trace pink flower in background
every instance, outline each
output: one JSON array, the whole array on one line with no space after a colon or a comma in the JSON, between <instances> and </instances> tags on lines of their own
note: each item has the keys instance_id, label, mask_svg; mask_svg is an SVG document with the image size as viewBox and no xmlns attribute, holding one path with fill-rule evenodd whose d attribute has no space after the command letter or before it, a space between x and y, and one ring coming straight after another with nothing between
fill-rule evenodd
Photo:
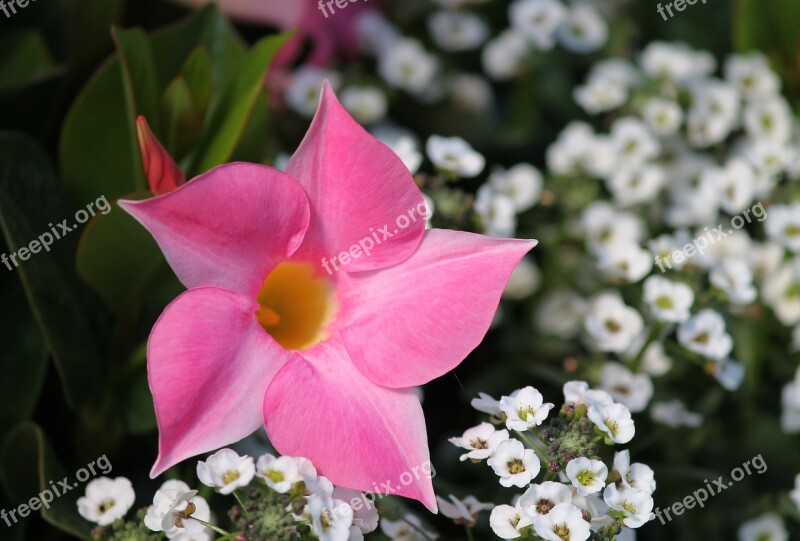
<instances>
[{"instance_id":1,"label":"pink flower in background","mask_svg":"<svg viewBox=\"0 0 800 541\"><path fill-rule=\"evenodd\" d=\"M224 12L235 19L277 27L282 30L297 29L297 33L290 42L286 44L273 63L274 69L284 68L296 60L301 52L306 39L311 40L311 50L308 63L318 66L327 66L337 54L352 56L356 54L358 49L355 28L355 22L360 14L369 9L376 9L377 0L348 0L344 9L340 9L333 3L335 13L331 14L326 7L326 12L320 11L318 0L176 0L186 5L197 6L215 1Z\"/></svg>"},{"instance_id":2,"label":"pink flower in background","mask_svg":"<svg viewBox=\"0 0 800 541\"><path fill-rule=\"evenodd\" d=\"M417 474L430 462L422 407L412 388L451 371L480 343L490 325L509 275L535 241L492 238L460 231L425 230L423 197L400 158L366 132L346 113L327 84L316 117L285 172L245 162L221 166L162 196L143 201L123 201L119 203L151 232L187 291L169 305L154 326L148 344L148 372L160 431L160 453L151 473L155 476L184 459L237 442L264 425L273 444L282 454L308 457L334 484L358 490L385 491L419 500L432 510L436 508L431 479Z\"/></svg>"}]
</instances>

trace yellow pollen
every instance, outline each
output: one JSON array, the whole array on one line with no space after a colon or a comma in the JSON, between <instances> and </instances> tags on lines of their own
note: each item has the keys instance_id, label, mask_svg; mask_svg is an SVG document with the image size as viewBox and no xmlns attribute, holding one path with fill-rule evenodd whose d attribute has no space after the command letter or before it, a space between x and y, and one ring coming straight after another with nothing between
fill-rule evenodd
<instances>
[{"instance_id":1,"label":"yellow pollen","mask_svg":"<svg viewBox=\"0 0 800 541\"><path fill-rule=\"evenodd\" d=\"M275 267L267 277L257 298L260 307L256 312L259 323L278 343L288 350L302 350L310 348L327 337L326 328L336 314L336 305L332 283L328 280L316 274L314 266L308 263L284 262Z\"/></svg>"},{"instance_id":2,"label":"yellow pollen","mask_svg":"<svg viewBox=\"0 0 800 541\"><path fill-rule=\"evenodd\" d=\"M234 470L230 470L225 473L222 478L223 483L227 485L237 480L240 476L239 472Z\"/></svg>"}]
</instances>

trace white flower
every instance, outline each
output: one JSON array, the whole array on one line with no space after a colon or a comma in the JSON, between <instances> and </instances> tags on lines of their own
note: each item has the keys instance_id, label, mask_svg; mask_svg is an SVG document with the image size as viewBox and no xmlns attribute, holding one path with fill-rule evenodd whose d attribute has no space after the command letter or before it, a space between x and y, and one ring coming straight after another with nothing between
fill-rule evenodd
<instances>
[{"instance_id":1,"label":"white flower","mask_svg":"<svg viewBox=\"0 0 800 541\"><path fill-rule=\"evenodd\" d=\"M205 461L198 461L197 470L198 479L204 484L215 489L222 494L230 494L239 488L247 486L255 475L255 465L252 457L246 456L241 457L235 452L229 449L222 449L213 454Z\"/></svg>"},{"instance_id":2,"label":"white flower","mask_svg":"<svg viewBox=\"0 0 800 541\"><path fill-rule=\"evenodd\" d=\"M611 129L610 136L615 155L619 158L622 164L633 167L656 158L660 150L660 145L650 132L647 126L640 119L633 117L624 117L616 120Z\"/></svg>"},{"instance_id":3,"label":"white flower","mask_svg":"<svg viewBox=\"0 0 800 541\"><path fill-rule=\"evenodd\" d=\"M372 130L372 134L378 139L388 146L403 162L412 174L417 172L423 160L423 156L419 150L417 141L413 133L407 130L391 126L383 126Z\"/></svg>"},{"instance_id":4,"label":"white flower","mask_svg":"<svg viewBox=\"0 0 800 541\"><path fill-rule=\"evenodd\" d=\"M486 110L492 103L494 99L493 90L486 78L480 75L467 73L461 73L452 77L450 81L450 90L454 100L457 104L466 109L471 111L480 112Z\"/></svg>"},{"instance_id":5,"label":"white flower","mask_svg":"<svg viewBox=\"0 0 800 541\"><path fill-rule=\"evenodd\" d=\"M547 514L536 518L533 524L536 534L545 540L550 541L584 541L588 539L591 533L589 523L584 520L580 509L570 503L561 503L557 505Z\"/></svg>"},{"instance_id":6,"label":"white flower","mask_svg":"<svg viewBox=\"0 0 800 541\"><path fill-rule=\"evenodd\" d=\"M530 164L520 163L506 170L499 167L494 168L489 178L489 182L493 190L509 197L514 202L516 212L523 212L533 207L539 199L543 184L543 177L540 171Z\"/></svg>"},{"instance_id":7,"label":"white flower","mask_svg":"<svg viewBox=\"0 0 800 541\"><path fill-rule=\"evenodd\" d=\"M353 524L353 510L350 505L327 494L319 493L310 496L304 513L310 517L310 523L312 531L321 541L348 541L350 537L350 529Z\"/></svg>"},{"instance_id":8,"label":"white flower","mask_svg":"<svg viewBox=\"0 0 800 541\"><path fill-rule=\"evenodd\" d=\"M596 77L590 77L584 85L575 88L573 92L573 98L577 104L581 106L587 113L594 114L613 110L625 104L629 96L627 88L623 85L606 78Z\"/></svg>"},{"instance_id":9,"label":"white flower","mask_svg":"<svg viewBox=\"0 0 800 541\"><path fill-rule=\"evenodd\" d=\"M738 124L740 99L736 88L723 82L704 80L693 85L691 89L693 102L692 106L688 113L686 123L690 142L693 146L702 148L719 143L725 139Z\"/></svg>"},{"instance_id":10,"label":"white flower","mask_svg":"<svg viewBox=\"0 0 800 541\"><path fill-rule=\"evenodd\" d=\"M166 536L171 539L185 530L192 533L206 531L196 519L206 522L210 522L210 509L207 503L203 498L196 495L198 491L192 490L183 482L178 480L168 480L162 484L161 488L155 494L152 505L148 507L144 521L145 525L151 530L165 532Z\"/></svg>"},{"instance_id":11,"label":"white flower","mask_svg":"<svg viewBox=\"0 0 800 541\"><path fill-rule=\"evenodd\" d=\"M484 184L478 191L474 206L475 212L480 216L484 231L488 235L500 237L512 237L515 232L517 223L515 206L513 200L508 196L498 193L488 184Z\"/></svg>"},{"instance_id":12,"label":"white flower","mask_svg":"<svg viewBox=\"0 0 800 541\"><path fill-rule=\"evenodd\" d=\"M536 322L539 329L545 333L566 339L573 338L580 331L587 307L587 302L574 292L557 290L549 294L542 303L537 313Z\"/></svg>"},{"instance_id":13,"label":"white flower","mask_svg":"<svg viewBox=\"0 0 800 541\"><path fill-rule=\"evenodd\" d=\"M616 203L621 207L628 207L638 204L653 202L660 192L665 180L664 169L659 166L648 164L641 164L636 166L622 168L618 170L607 179L606 184Z\"/></svg>"},{"instance_id":14,"label":"white flower","mask_svg":"<svg viewBox=\"0 0 800 541\"><path fill-rule=\"evenodd\" d=\"M638 282L649 273L653 265L653 259L649 251L642 248L637 244L628 240L623 240L603 245L597 249L598 268L609 277L619 278L631 283Z\"/></svg>"},{"instance_id":15,"label":"white flower","mask_svg":"<svg viewBox=\"0 0 800 541\"><path fill-rule=\"evenodd\" d=\"M532 387L529 386L514 392L511 396L503 396L500 401L500 409L507 415L506 425L509 429L523 432L542 424L547 417L549 412L555 405L551 403L543 403L543 397L540 392Z\"/></svg>"},{"instance_id":16,"label":"white flower","mask_svg":"<svg viewBox=\"0 0 800 541\"><path fill-rule=\"evenodd\" d=\"M475 410L494 416L499 416L502 412L499 405L499 400L497 400L485 393L479 392L479 397L472 400L470 404Z\"/></svg>"},{"instance_id":17,"label":"white flower","mask_svg":"<svg viewBox=\"0 0 800 541\"><path fill-rule=\"evenodd\" d=\"M569 381L563 385L563 391L565 402L575 405L584 405L588 406L597 405L602 406L614 404L613 398L606 392L602 390L594 390L590 389L587 383L583 381Z\"/></svg>"},{"instance_id":18,"label":"white flower","mask_svg":"<svg viewBox=\"0 0 800 541\"><path fill-rule=\"evenodd\" d=\"M650 494L644 491L629 487L624 488L620 491L615 484L610 484L605 490L603 496L605 503L612 509L623 515L623 524L630 528L639 528L651 519L653 504L653 500Z\"/></svg>"},{"instance_id":19,"label":"white flower","mask_svg":"<svg viewBox=\"0 0 800 541\"><path fill-rule=\"evenodd\" d=\"M362 51L375 55L380 55L391 47L401 38L401 34L395 26L387 20L385 16L378 10L365 10L358 15L355 26L355 30L359 45Z\"/></svg>"},{"instance_id":20,"label":"white flower","mask_svg":"<svg viewBox=\"0 0 800 541\"><path fill-rule=\"evenodd\" d=\"M566 466L565 472L572 485L576 488L579 495L584 496L601 491L605 485L608 474L608 470L603 462L596 460L592 460L584 457L580 457L571 460Z\"/></svg>"},{"instance_id":21,"label":"white flower","mask_svg":"<svg viewBox=\"0 0 800 541\"><path fill-rule=\"evenodd\" d=\"M385 81L394 86L413 93L420 93L431 88L438 66L438 59L427 52L419 41L408 38L404 38L397 41L379 57L379 72Z\"/></svg>"},{"instance_id":22,"label":"white flower","mask_svg":"<svg viewBox=\"0 0 800 541\"><path fill-rule=\"evenodd\" d=\"M587 173L600 178L610 173L614 165L614 151L608 138L596 135L590 126L581 122L571 122L559 135L557 140L548 148L546 158L548 167L552 173L568 176L578 175Z\"/></svg>"},{"instance_id":23,"label":"white flower","mask_svg":"<svg viewBox=\"0 0 800 541\"><path fill-rule=\"evenodd\" d=\"M715 179L719 190L721 208L731 215L739 213L749 207L753 201L756 182L755 171L743 158L733 157L727 163L725 167L716 171Z\"/></svg>"},{"instance_id":24,"label":"white flower","mask_svg":"<svg viewBox=\"0 0 800 541\"><path fill-rule=\"evenodd\" d=\"M694 294L692 289L684 283L676 282L657 276L651 276L644 282L643 291L643 298L655 318L660 321L674 323L679 323L687 320L690 316L690 310L694 301Z\"/></svg>"},{"instance_id":25,"label":"white flower","mask_svg":"<svg viewBox=\"0 0 800 541\"><path fill-rule=\"evenodd\" d=\"M752 52L746 55L730 55L725 64L725 77L728 82L735 85L746 98L752 100L765 98L780 92L780 81L778 77L771 69L765 56L757 52Z\"/></svg>"},{"instance_id":26,"label":"white flower","mask_svg":"<svg viewBox=\"0 0 800 541\"><path fill-rule=\"evenodd\" d=\"M612 472L616 472L614 479L619 487L636 489L652 495L656 488L656 483L653 470L649 466L639 463L630 464L630 454L628 450L616 452L615 455Z\"/></svg>"},{"instance_id":27,"label":"white flower","mask_svg":"<svg viewBox=\"0 0 800 541\"><path fill-rule=\"evenodd\" d=\"M649 376L645 374L634 374L620 363L608 362L603 365L600 377L600 386L611 395L613 399L623 404L632 412L641 412L646 408L653 394L653 385Z\"/></svg>"},{"instance_id":28,"label":"white flower","mask_svg":"<svg viewBox=\"0 0 800 541\"><path fill-rule=\"evenodd\" d=\"M290 491L293 485L303 480L296 461L293 457L283 456L277 458L270 454L264 454L258 458L255 470L255 475L264 480L271 489L279 493L285 493Z\"/></svg>"},{"instance_id":29,"label":"white flower","mask_svg":"<svg viewBox=\"0 0 800 541\"><path fill-rule=\"evenodd\" d=\"M645 121L648 126L653 133L662 137L674 134L680 127L683 121L683 112L679 105L674 101L661 98L653 98L648 101L644 107L642 114Z\"/></svg>"},{"instance_id":30,"label":"white flower","mask_svg":"<svg viewBox=\"0 0 800 541\"><path fill-rule=\"evenodd\" d=\"M732 337L726 333L724 320L719 313L711 309L705 309L680 325L677 335L679 343L683 346L710 359L721 360L729 355L733 347Z\"/></svg>"},{"instance_id":31,"label":"white flower","mask_svg":"<svg viewBox=\"0 0 800 541\"><path fill-rule=\"evenodd\" d=\"M462 501L450 494L450 501L445 500L437 495L437 501L441 514L448 518L454 520L456 524L465 524L470 526L474 525L478 515L481 511L493 509L495 504L487 503L482 503L473 496L468 496Z\"/></svg>"},{"instance_id":32,"label":"white flower","mask_svg":"<svg viewBox=\"0 0 800 541\"><path fill-rule=\"evenodd\" d=\"M559 41L563 47L572 52L579 53L587 53L595 51L603 47L608 40L609 30L606 22L595 7L588 3L579 3L572 5L564 22L559 29L557 35Z\"/></svg>"},{"instance_id":33,"label":"white flower","mask_svg":"<svg viewBox=\"0 0 800 541\"><path fill-rule=\"evenodd\" d=\"M797 507L800 511L800 474L795 476L795 485L793 490L789 492L789 497Z\"/></svg>"},{"instance_id":34,"label":"white flower","mask_svg":"<svg viewBox=\"0 0 800 541\"><path fill-rule=\"evenodd\" d=\"M348 503L353 511L353 519L352 524L363 534L369 533L374 531L378 528L379 520L379 515L376 507L363 493L358 491L341 487L336 487L333 491L332 496L336 499Z\"/></svg>"},{"instance_id":35,"label":"white flower","mask_svg":"<svg viewBox=\"0 0 800 541\"><path fill-rule=\"evenodd\" d=\"M133 505L135 498L135 493L129 480L123 476L113 479L106 477L100 477L93 480L86 486L85 495L77 500L78 511L84 519L102 526L106 526L124 517Z\"/></svg>"},{"instance_id":36,"label":"white flower","mask_svg":"<svg viewBox=\"0 0 800 541\"><path fill-rule=\"evenodd\" d=\"M704 418L701 414L690 412L680 400L675 399L670 401L655 403L651 406L650 411L651 417L654 421L672 428L678 428L683 426L691 428L697 428L701 426Z\"/></svg>"},{"instance_id":37,"label":"white flower","mask_svg":"<svg viewBox=\"0 0 800 541\"><path fill-rule=\"evenodd\" d=\"M772 308L778 320L786 326L792 326L800 322L800 270L794 269L788 264L784 264L771 276L764 280L762 295L765 303Z\"/></svg>"},{"instance_id":38,"label":"white flower","mask_svg":"<svg viewBox=\"0 0 800 541\"><path fill-rule=\"evenodd\" d=\"M581 216L581 230L586 234L588 247L594 251L614 243L638 243L643 233L643 226L639 218L634 214L621 211L609 203L601 201L591 203L585 208Z\"/></svg>"},{"instance_id":39,"label":"white flower","mask_svg":"<svg viewBox=\"0 0 800 541\"><path fill-rule=\"evenodd\" d=\"M791 108L783 97L777 96L765 100L751 103L745 109L743 121L747 133L753 140L768 139L783 143L788 142L792 134L792 116Z\"/></svg>"},{"instance_id":40,"label":"white flower","mask_svg":"<svg viewBox=\"0 0 800 541\"><path fill-rule=\"evenodd\" d=\"M640 63L645 72L652 77L659 79L665 79L669 81L676 82L699 76L706 75L714 71L715 67L714 59L706 53L696 53L684 44L655 41L647 45L641 54Z\"/></svg>"},{"instance_id":41,"label":"white flower","mask_svg":"<svg viewBox=\"0 0 800 541\"><path fill-rule=\"evenodd\" d=\"M455 173L466 178L472 178L478 175L485 169L485 158L471 147L466 141L459 137L445 137L434 135L428 139L426 146L426 153L436 167L445 171Z\"/></svg>"},{"instance_id":42,"label":"white flower","mask_svg":"<svg viewBox=\"0 0 800 541\"><path fill-rule=\"evenodd\" d=\"M304 65L294 72L291 81L286 89L284 97L289 108L307 118L311 118L316 111L320 100L322 86L324 81L329 81L333 88L337 87L340 79L338 74L308 65Z\"/></svg>"},{"instance_id":43,"label":"white flower","mask_svg":"<svg viewBox=\"0 0 800 541\"><path fill-rule=\"evenodd\" d=\"M602 293L594 299L584 321L584 326L593 345L601 351L621 353L627 349L638 334L642 331L643 323L641 316L636 310L625 305L617 295L612 293Z\"/></svg>"},{"instance_id":44,"label":"white flower","mask_svg":"<svg viewBox=\"0 0 800 541\"><path fill-rule=\"evenodd\" d=\"M502 294L503 298L515 300L522 300L528 297L538 289L541 279L540 271L534 262L528 258L523 258L515 268L510 277L507 285Z\"/></svg>"},{"instance_id":45,"label":"white flower","mask_svg":"<svg viewBox=\"0 0 800 541\"><path fill-rule=\"evenodd\" d=\"M525 448L519 440L510 439L503 442L496 448L493 456L486 462L500 478L500 484L505 487L515 486L522 488L529 484L538 474L541 467L539 459L533 450Z\"/></svg>"},{"instance_id":46,"label":"white flower","mask_svg":"<svg viewBox=\"0 0 800 541\"><path fill-rule=\"evenodd\" d=\"M713 268L709 275L710 283L724 292L731 303L744 305L752 303L756 299L757 293L756 289L753 284L753 276L749 266L744 260L728 258L722 261Z\"/></svg>"},{"instance_id":47,"label":"white flower","mask_svg":"<svg viewBox=\"0 0 800 541\"><path fill-rule=\"evenodd\" d=\"M745 375L745 370L744 365L731 359L727 359L713 363L713 375L720 385L725 389L729 391L734 391L738 390L743 382Z\"/></svg>"},{"instance_id":48,"label":"white flower","mask_svg":"<svg viewBox=\"0 0 800 541\"><path fill-rule=\"evenodd\" d=\"M494 533L499 537L503 539L515 539L521 537L521 531L531 525L530 519L523 513L518 503L516 507L505 505L500 505L494 508L490 515L490 525Z\"/></svg>"},{"instance_id":49,"label":"white flower","mask_svg":"<svg viewBox=\"0 0 800 541\"><path fill-rule=\"evenodd\" d=\"M487 75L494 80L502 81L510 79L519 73L522 67L523 61L528 53L529 47L524 35L515 30L505 30L487 44L482 51L482 66Z\"/></svg>"},{"instance_id":50,"label":"white flower","mask_svg":"<svg viewBox=\"0 0 800 541\"><path fill-rule=\"evenodd\" d=\"M773 240L780 243L794 253L800 253L800 203L795 203L790 205L773 205L770 209L769 219L765 222L765 229L768 236Z\"/></svg>"},{"instance_id":51,"label":"white flower","mask_svg":"<svg viewBox=\"0 0 800 541\"><path fill-rule=\"evenodd\" d=\"M568 12L561 2L554 0L518 0L510 4L508 11L508 16L512 27L526 37L529 42L539 49L547 50L553 47L555 40L555 33L564 21Z\"/></svg>"},{"instance_id":52,"label":"white flower","mask_svg":"<svg viewBox=\"0 0 800 541\"><path fill-rule=\"evenodd\" d=\"M520 498L518 502L518 505L526 516L532 520L539 516L548 514L557 504L564 503L570 503L572 500L572 492L569 487L559 482L546 481L539 484L532 484Z\"/></svg>"},{"instance_id":53,"label":"white flower","mask_svg":"<svg viewBox=\"0 0 800 541\"><path fill-rule=\"evenodd\" d=\"M463 51L477 48L487 40L488 30L486 23L479 17L473 13L450 11L437 11L428 18L428 28L432 38L443 51Z\"/></svg>"},{"instance_id":54,"label":"white flower","mask_svg":"<svg viewBox=\"0 0 800 541\"><path fill-rule=\"evenodd\" d=\"M767 513L755 519L746 522L739 528L738 537L738 541L789 541L789 536L782 519L776 513Z\"/></svg>"},{"instance_id":55,"label":"white flower","mask_svg":"<svg viewBox=\"0 0 800 541\"><path fill-rule=\"evenodd\" d=\"M357 121L363 124L371 124L385 117L388 106L388 101L385 94L380 89L373 87L348 87L341 93L341 101L343 105L353 116Z\"/></svg>"},{"instance_id":56,"label":"white flower","mask_svg":"<svg viewBox=\"0 0 800 541\"><path fill-rule=\"evenodd\" d=\"M606 434L607 439L618 444L624 444L629 442L633 438L635 431L635 427L629 410L624 405L615 403L608 405L593 404L588 409L587 414L589 418L600 430Z\"/></svg>"},{"instance_id":57,"label":"white flower","mask_svg":"<svg viewBox=\"0 0 800 541\"><path fill-rule=\"evenodd\" d=\"M392 521L384 519L380 521L381 531L393 541L425 541L428 539L437 539L438 535L425 529L420 519L416 515L407 514L400 520Z\"/></svg>"},{"instance_id":58,"label":"white flower","mask_svg":"<svg viewBox=\"0 0 800 541\"><path fill-rule=\"evenodd\" d=\"M496 430L492 424L484 422L477 426L469 429L465 431L462 437L451 438L447 441L458 447L469 450L469 452L461 455L460 460L463 461L469 459L473 461L479 461L491 457L500 443L509 439L509 434L507 430Z\"/></svg>"},{"instance_id":59,"label":"white flower","mask_svg":"<svg viewBox=\"0 0 800 541\"><path fill-rule=\"evenodd\" d=\"M782 410L781 415L781 427L784 432L791 433L796 433L800 432L800 368L798 370L793 381L783 387L781 397Z\"/></svg>"}]
</instances>

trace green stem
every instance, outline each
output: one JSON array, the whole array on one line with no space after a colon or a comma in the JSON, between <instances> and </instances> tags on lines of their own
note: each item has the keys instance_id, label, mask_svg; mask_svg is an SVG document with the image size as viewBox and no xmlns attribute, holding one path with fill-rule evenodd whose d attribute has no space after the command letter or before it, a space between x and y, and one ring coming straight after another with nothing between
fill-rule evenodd
<instances>
[{"instance_id":1,"label":"green stem","mask_svg":"<svg viewBox=\"0 0 800 541\"><path fill-rule=\"evenodd\" d=\"M214 525L193 516L192 519L195 520L203 525L219 534L224 536L223 539L232 535L231 533L224 530Z\"/></svg>"},{"instance_id":2,"label":"green stem","mask_svg":"<svg viewBox=\"0 0 800 541\"><path fill-rule=\"evenodd\" d=\"M523 433L518 431L514 431L523 441L529 445L531 449L535 451L541 460L548 464L551 460L548 453L545 450L535 443Z\"/></svg>"},{"instance_id":3,"label":"green stem","mask_svg":"<svg viewBox=\"0 0 800 541\"><path fill-rule=\"evenodd\" d=\"M237 489L233 493L242 510L242 511L245 515L245 516L249 518L249 514L246 507L241 495Z\"/></svg>"},{"instance_id":4,"label":"green stem","mask_svg":"<svg viewBox=\"0 0 800 541\"><path fill-rule=\"evenodd\" d=\"M631 371L635 374L640 372L642 361L643 363L644 356L648 348L660 334L661 330L661 326L659 323L655 323L652 328L645 342L630 365Z\"/></svg>"},{"instance_id":5,"label":"green stem","mask_svg":"<svg viewBox=\"0 0 800 541\"><path fill-rule=\"evenodd\" d=\"M465 525L466 532L467 536L467 541L474 541L474 537L473 535L472 528L468 526Z\"/></svg>"}]
</instances>

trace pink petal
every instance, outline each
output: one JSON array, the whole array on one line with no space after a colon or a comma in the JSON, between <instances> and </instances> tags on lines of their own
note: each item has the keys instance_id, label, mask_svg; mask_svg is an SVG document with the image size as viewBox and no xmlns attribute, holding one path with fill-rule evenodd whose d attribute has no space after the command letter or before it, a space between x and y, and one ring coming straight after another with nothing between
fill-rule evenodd
<instances>
[{"instance_id":1,"label":"pink petal","mask_svg":"<svg viewBox=\"0 0 800 541\"><path fill-rule=\"evenodd\" d=\"M154 477L183 460L236 442L257 430L262 422L261 410L264 394L274 375L293 354L284 350L259 325L254 313L258 307L256 301L230 291L212 287L188 290L168 306L153 328L148 344L148 376L154 400L159 430L159 456L150 474Z\"/></svg>"},{"instance_id":2,"label":"pink petal","mask_svg":"<svg viewBox=\"0 0 800 541\"><path fill-rule=\"evenodd\" d=\"M425 206L422 196L406 166L389 148L367 133L342 107L330 86L326 82L318 111L305 138L287 166L287 172L302 185L308 197L312 214L306 241L297 253L310 259L333 258L358 246L361 240L369 241L373 246L369 255L362 253L344 267L350 272L378 269L401 262L413 253L422 238L425 225ZM379 232L385 226L390 238Z\"/></svg>"},{"instance_id":3,"label":"pink petal","mask_svg":"<svg viewBox=\"0 0 800 541\"><path fill-rule=\"evenodd\" d=\"M291 255L301 243L309 220L309 206L301 187L289 176L275 169L255 164L235 163L218 167L165 195L142 201L120 201L120 206L135 217L154 237L177 276L187 288L217 286L255 297L270 270L278 263Z\"/></svg>"},{"instance_id":4,"label":"pink petal","mask_svg":"<svg viewBox=\"0 0 800 541\"><path fill-rule=\"evenodd\" d=\"M463 232L433 229L427 232L417 251L404 263L379 271L349 275L343 291L343 302L350 310L341 323L341 333L347 349L357 368L373 382L389 387L405 387L421 385L452 370L481 342L492 321L502 293L512 272L520 260L537 242L528 240L500 239Z\"/></svg>"},{"instance_id":5,"label":"pink petal","mask_svg":"<svg viewBox=\"0 0 800 541\"><path fill-rule=\"evenodd\" d=\"M418 500L435 512L436 504L430 474L432 470L428 451L425 421L419 401L412 389L389 389L375 385L358 372L349 360L340 339L333 338L304 354L307 358L293 357L274 378L264 398L264 421L271 442L281 454L306 457L335 485L362 491L390 493Z\"/></svg>"}]
</instances>

